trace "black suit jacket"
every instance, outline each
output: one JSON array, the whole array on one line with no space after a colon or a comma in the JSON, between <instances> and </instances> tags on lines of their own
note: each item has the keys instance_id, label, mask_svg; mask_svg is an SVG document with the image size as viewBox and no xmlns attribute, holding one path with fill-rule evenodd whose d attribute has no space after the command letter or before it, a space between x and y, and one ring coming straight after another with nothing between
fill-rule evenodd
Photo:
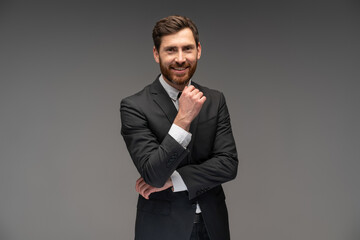
<instances>
[{"instance_id":1,"label":"black suit jacket","mask_svg":"<svg viewBox=\"0 0 360 240\"><path fill-rule=\"evenodd\" d=\"M139 194L135 231L135 239L142 240L186 240L190 238L196 205L198 201L211 240L223 240L230 239L227 211L225 201L225 197L221 184L235 178L237 171L238 162L236 148L231 128L229 115L224 96L221 92L201 86L193 82L194 86L204 93L207 98L199 114L193 121L190 128L192 135L191 141L186 150L168 134L170 128L177 114L174 104L157 78L154 82L138 93L122 100L120 109L122 125L121 132L135 166L147 184L157 187L162 187L176 169L179 173L187 186L188 191L174 193L170 189L160 192L151 194L148 201Z\"/></svg>"}]
</instances>

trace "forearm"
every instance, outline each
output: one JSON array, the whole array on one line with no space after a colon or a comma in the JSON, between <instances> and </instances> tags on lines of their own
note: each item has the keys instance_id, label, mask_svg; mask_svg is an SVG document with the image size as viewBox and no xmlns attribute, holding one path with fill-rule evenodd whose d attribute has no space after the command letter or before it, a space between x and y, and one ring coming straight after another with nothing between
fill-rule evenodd
<instances>
[{"instance_id":1,"label":"forearm","mask_svg":"<svg viewBox=\"0 0 360 240\"><path fill-rule=\"evenodd\" d=\"M227 154L222 156L216 156L207 160L200 164L196 165L187 165L178 169L177 170L185 184L189 193L189 199L192 199L213 188L219 185L234 179L237 175L238 163L237 155Z\"/></svg>"},{"instance_id":2,"label":"forearm","mask_svg":"<svg viewBox=\"0 0 360 240\"><path fill-rule=\"evenodd\" d=\"M131 140L124 135L125 142L128 144L129 142L128 148L132 159L140 174L149 185L156 187L162 187L177 167L180 162L187 156L188 150L185 149L178 143L169 135L165 137L162 143L157 146L154 144L146 144L146 148L143 144L129 143Z\"/></svg>"}]
</instances>

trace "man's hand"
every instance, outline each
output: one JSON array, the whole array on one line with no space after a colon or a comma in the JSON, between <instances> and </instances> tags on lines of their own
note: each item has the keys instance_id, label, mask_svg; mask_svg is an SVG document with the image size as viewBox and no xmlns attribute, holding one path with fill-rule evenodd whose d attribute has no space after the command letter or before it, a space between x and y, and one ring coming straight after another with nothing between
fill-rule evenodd
<instances>
[{"instance_id":1,"label":"man's hand","mask_svg":"<svg viewBox=\"0 0 360 240\"><path fill-rule=\"evenodd\" d=\"M197 89L192 85L188 86L185 86L180 98L179 99L179 108L178 113L174 121L174 125L175 124L187 131L189 131L190 125L191 123L199 113L206 99L202 92Z\"/></svg>"},{"instance_id":2,"label":"man's hand","mask_svg":"<svg viewBox=\"0 0 360 240\"><path fill-rule=\"evenodd\" d=\"M142 195L145 199L149 199L149 195L154 192L159 192L164 190L168 188L173 186L171 179L170 177L166 182L163 187L159 188L153 187L146 183L142 177L141 177L136 181L136 185L135 187L137 192Z\"/></svg>"}]
</instances>

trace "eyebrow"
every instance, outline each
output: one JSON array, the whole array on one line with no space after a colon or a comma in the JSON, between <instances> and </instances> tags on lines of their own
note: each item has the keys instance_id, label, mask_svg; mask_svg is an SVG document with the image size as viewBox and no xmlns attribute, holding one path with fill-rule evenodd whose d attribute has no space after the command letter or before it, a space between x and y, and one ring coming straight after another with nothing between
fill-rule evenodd
<instances>
[{"instance_id":1,"label":"eyebrow","mask_svg":"<svg viewBox=\"0 0 360 240\"><path fill-rule=\"evenodd\" d=\"M191 49L195 48L195 45L193 44L189 44L181 47L184 48L191 48ZM178 47L176 46L168 46L163 48L166 50L173 49L178 49Z\"/></svg>"},{"instance_id":2,"label":"eyebrow","mask_svg":"<svg viewBox=\"0 0 360 240\"><path fill-rule=\"evenodd\" d=\"M183 47L184 48L193 48L191 49L195 48L195 45L194 44L190 44Z\"/></svg>"}]
</instances>

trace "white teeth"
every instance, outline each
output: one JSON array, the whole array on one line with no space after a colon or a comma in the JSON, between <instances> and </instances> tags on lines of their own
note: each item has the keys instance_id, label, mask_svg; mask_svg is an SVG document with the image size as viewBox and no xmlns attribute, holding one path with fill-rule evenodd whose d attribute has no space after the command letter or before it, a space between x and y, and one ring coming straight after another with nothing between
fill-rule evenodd
<instances>
[{"instance_id":1,"label":"white teeth","mask_svg":"<svg viewBox=\"0 0 360 240\"><path fill-rule=\"evenodd\" d=\"M187 68L173 68L176 70L185 70Z\"/></svg>"}]
</instances>

